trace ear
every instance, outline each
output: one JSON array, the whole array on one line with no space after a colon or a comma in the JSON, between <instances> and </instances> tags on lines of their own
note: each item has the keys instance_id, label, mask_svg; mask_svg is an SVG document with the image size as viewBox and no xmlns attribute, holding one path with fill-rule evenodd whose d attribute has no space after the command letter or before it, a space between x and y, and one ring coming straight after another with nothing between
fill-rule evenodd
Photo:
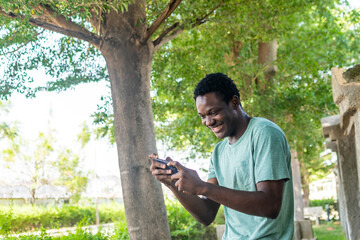
<instances>
[{"instance_id":1,"label":"ear","mask_svg":"<svg viewBox=\"0 0 360 240\"><path fill-rule=\"evenodd\" d=\"M230 101L230 104L233 109L237 109L239 107L240 103L240 100L235 94Z\"/></svg>"}]
</instances>

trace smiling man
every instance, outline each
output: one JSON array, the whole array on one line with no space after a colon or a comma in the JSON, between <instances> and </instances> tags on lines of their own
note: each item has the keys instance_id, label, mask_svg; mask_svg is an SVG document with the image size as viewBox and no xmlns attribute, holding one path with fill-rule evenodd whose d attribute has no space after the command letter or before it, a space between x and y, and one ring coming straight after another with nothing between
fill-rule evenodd
<instances>
[{"instance_id":1,"label":"smiling man","mask_svg":"<svg viewBox=\"0 0 360 240\"><path fill-rule=\"evenodd\" d=\"M262 239L287 240L293 238L293 194L291 170L291 156L287 141L283 132L277 125L266 119L257 117L251 117L242 109L239 92L232 80L222 73L216 73L208 75L199 82L194 92L194 98L197 110L203 124L207 127L220 139L225 139L216 145L211 157L207 182L202 181L194 170L189 169L168 157L167 165L175 166L179 171L173 175L171 170L164 169L165 165L154 161L150 168L153 175L170 189L188 211L200 222L205 225L210 224L215 218L220 205L224 205L225 217L225 232L222 239ZM157 155L150 155L150 159L157 158Z\"/></svg>"}]
</instances>

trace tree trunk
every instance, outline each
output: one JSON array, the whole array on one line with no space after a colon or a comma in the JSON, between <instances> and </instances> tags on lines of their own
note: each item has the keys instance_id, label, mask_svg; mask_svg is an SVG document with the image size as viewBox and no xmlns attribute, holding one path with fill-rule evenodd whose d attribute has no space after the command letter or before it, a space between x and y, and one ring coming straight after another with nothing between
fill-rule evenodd
<instances>
[{"instance_id":1,"label":"tree trunk","mask_svg":"<svg viewBox=\"0 0 360 240\"><path fill-rule=\"evenodd\" d=\"M129 235L130 239L170 239L170 232L167 220L167 215L160 183L153 177L149 169L149 163L148 154L157 152L156 147L153 122L153 118L150 95L150 78L153 50L153 46L151 42L142 45L137 40L132 37L115 38L107 39L103 44L101 51L106 61L108 71L111 85L111 90L114 112L114 123L123 195Z\"/></svg>"},{"instance_id":2,"label":"tree trunk","mask_svg":"<svg viewBox=\"0 0 360 240\"><path fill-rule=\"evenodd\" d=\"M294 198L294 219L295 221L299 221L304 220L304 214L303 210L304 208L303 197L301 191L302 187L301 186L301 177L300 166L298 161L297 152L294 150L291 151L292 159L291 157L292 173L293 178Z\"/></svg>"},{"instance_id":3,"label":"tree trunk","mask_svg":"<svg viewBox=\"0 0 360 240\"><path fill-rule=\"evenodd\" d=\"M263 83L259 83L258 81L258 87L261 92L264 92L269 82L271 82L275 76L277 71L277 68L274 63L276 61L277 55L277 40L273 40L269 42L259 42L258 45L258 64L263 65L264 77L265 82Z\"/></svg>"},{"instance_id":4,"label":"tree trunk","mask_svg":"<svg viewBox=\"0 0 360 240\"><path fill-rule=\"evenodd\" d=\"M310 194L309 187L310 182L309 179L309 174L306 169L304 165L303 167L303 164L300 164L301 168L301 179L302 183L303 195L304 207L309 207L309 192Z\"/></svg>"},{"instance_id":5,"label":"tree trunk","mask_svg":"<svg viewBox=\"0 0 360 240\"><path fill-rule=\"evenodd\" d=\"M36 194L36 189L35 188L31 188L31 205L34 205L35 204Z\"/></svg>"}]
</instances>

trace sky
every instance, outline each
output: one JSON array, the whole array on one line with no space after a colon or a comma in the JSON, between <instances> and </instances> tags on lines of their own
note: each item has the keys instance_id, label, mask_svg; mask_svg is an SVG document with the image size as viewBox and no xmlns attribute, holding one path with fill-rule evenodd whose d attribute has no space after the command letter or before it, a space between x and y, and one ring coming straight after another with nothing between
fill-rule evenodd
<instances>
[{"instance_id":1,"label":"sky","mask_svg":"<svg viewBox=\"0 0 360 240\"><path fill-rule=\"evenodd\" d=\"M349 4L354 8L359 8L360 6L360 0L348 0Z\"/></svg>"},{"instance_id":2,"label":"sky","mask_svg":"<svg viewBox=\"0 0 360 240\"><path fill-rule=\"evenodd\" d=\"M74 150L81 149L77 141L77 136L80 132L82 123L86 122L93 129L92 120L90 116L96 111L102 95L107 95L109 90L104 81L99 83L83 84L78 86L73 90L68 90L60 93L52 92L39 92L35 98L30 99L26 99L24 95L18 94L13 94L10 99L10 110L8 114L0 116L0 121L16 121L19 129L19 134L27 140L31 141L37 138L39 132L47 133L49 128L55 129L54 137L58 147L66 147ZM97 140L96 141L94 135L88 145L81 151L85 164L86 169L92 171L96 169L96 174L101 176L110 175L114 175L119 176L116 148L105 139Z\"/></svg>"}]
</instances>

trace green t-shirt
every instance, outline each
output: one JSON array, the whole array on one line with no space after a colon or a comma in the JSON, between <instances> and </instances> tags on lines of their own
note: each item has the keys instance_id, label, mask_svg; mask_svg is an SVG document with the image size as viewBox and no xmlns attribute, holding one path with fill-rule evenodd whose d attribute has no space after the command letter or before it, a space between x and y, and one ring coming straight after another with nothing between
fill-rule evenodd
<instances>
[{"instance_id":1,"label":"green t-shirt","mask_svg":"<svg viewBox=\"0 0 360 240\"><path fill-rule=\"evenodd\" d=\"M268 180L286 180L284 188L282 205L278 217L274 219L249 215L224 206L225 216L225 232L223 236L223 240L244 239L249 240L254 239L285 240L292 239L294 228L293 216L294 212L293 199L292 173L291 168L291 156L288 144L285 136L283 132L277 125L266 119L256 117L251 119L245 132L234 144L230 145L227 138L217 144L213 152L211 159L208 178L216 178L220 186L232 189L246 191L256 191L256 183Z\"/></svg>"}]
</instances>

